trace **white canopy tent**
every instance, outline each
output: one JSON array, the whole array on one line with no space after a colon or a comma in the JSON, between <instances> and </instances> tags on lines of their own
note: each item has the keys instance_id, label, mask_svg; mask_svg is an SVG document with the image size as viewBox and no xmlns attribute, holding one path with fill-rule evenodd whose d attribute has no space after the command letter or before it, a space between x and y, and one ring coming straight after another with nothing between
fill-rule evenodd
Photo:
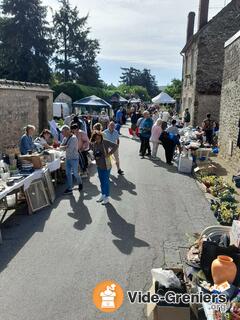
<instances>
[{"instance_id":1,"label":"white canopy tent","mask_svg":"<svg viewBox=\"0 0 240 320\"><path fill-rule=\"evenodd\" d=\"M141 99L137 98L131 98L128 102L132 104L134 104L141 103Z\"/></svg>"},{"instance_id":2,"label":"white canopy tent","mask_svg":"<svg viewBox=\"0 0 240 320\"><path fill-rule=\"evenodd\" d=\"M152 99L152 102L155 104L175 104L176 102L176 100L175 100L166 93L165 92L161 92L161 93Z\"/></svg>"}]
</instances>

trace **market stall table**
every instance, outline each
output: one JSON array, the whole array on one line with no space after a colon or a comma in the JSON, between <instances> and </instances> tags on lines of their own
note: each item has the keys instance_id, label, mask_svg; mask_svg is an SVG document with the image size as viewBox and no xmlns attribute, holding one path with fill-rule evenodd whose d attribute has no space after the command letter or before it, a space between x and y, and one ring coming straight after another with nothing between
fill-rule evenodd
<instances>
[{"instance_id":1,"label":"market stall table","mask_svg":"<svg viewBox=\"0 0 240 320\"><path fill-rule=\"evenodd\" d=\"M16 198L16 205L17 203L17 195L21 190L24 192L29 189L30 185L35 181L42 178L46 169L48 169L50 173L55 172L60 169L61 164L61 160L59 159L55 159L55 160L46 164L46 166L40 169L35 170L34 172L27 176L23 177L20 181L16 182L11 186L4 185L5 189L4 190L0 192L0 201L3 203L2 208L0 206L0 210L2 209L3 213L0 220L0 244L2 239L1 234L1 227L4 220L9 209L8 206L6 198L10 195L15 194ZM29 208L29 213L31 213L31 211Z\"/></svg>"}]
</instances>

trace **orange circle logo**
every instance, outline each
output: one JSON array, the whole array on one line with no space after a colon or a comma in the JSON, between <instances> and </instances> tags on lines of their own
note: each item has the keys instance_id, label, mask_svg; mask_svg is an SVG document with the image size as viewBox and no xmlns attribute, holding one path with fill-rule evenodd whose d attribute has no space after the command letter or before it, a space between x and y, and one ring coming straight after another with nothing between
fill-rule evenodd
<instances>
[{"instance_id":1,"label":"orange circle logo","mask_svg":"<svg viewBox=\"0 0 240 320\"><path fill-rule=\"evenodd\" d=\"M115 312L122 306L124 298L124 295L122 287L117 283L116 282L111 280L107 280L100 283L96 286L93 292L93 301L96 307L101 311L105 313L111 313Z\"/></svg>"}]
</instances>

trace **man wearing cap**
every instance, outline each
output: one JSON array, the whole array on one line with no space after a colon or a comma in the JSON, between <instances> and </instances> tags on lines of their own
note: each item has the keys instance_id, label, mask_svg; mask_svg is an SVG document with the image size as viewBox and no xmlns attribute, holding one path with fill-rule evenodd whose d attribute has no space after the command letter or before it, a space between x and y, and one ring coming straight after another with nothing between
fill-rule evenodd
<instances>
[{"instance_id":1,"label":"man wearing cap","mask_svg":"<svg viewBox=\"0 0 240 320\"><path fill-rule=\"evenodd\" d=\"M78 171L79 160L78 145L78 140L76 136L72 134L69 126L65 125L61 128L61 129L63 137L64 137L61 145L61 149L66 151L66 168L67 184L67 188L64 193L65 194L72 194L73 184L72 177L72 173L77 182L79 187L79 191L81 191L83 187L81 178Z\"/></svg>"}]
</instances>

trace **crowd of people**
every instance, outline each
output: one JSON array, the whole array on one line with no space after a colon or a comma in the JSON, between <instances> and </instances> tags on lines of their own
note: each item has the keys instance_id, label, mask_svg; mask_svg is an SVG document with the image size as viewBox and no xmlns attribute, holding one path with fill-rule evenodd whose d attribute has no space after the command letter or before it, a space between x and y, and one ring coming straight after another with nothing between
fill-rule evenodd
<instances>
[{"instance_id":1,"label":"crowd of people","mask_svg":"<svg viewBox=\"0 0 240 320\"><path fill-rule=\"evenodd\" d=\"M120 139L119 140L121 126L126 123L128 115L131 122L131 127L129 130L133 139L140 139L140 147L139 154L143 160L147 156L154 160L158 159L157 154L160 143L165 151L166 163L172 166L175 151L178 147L180 153L181 151L179 129L188 126L192 120L188 109L185 110L181 119L178 117L177 113L169 112L166 110L160 111L155 108L143 109L133 106L127 116L126 110L121 107L116 111L114 119L111 119L104 110L97 116L92 116L90 121L88 117L73 114L66 118L61 129L55 130L44 129L40 135L34 140L35 127L31 125L27 126L20 142L20 151L22 155L30 154L35 151L41 151L45 149L58 148L65 151L66 155L65 160L65 166L67 182L67 188L63 194L72 194L73 186L73 176L78 185L79 191L83 190L83 182L82 178L88 177L89 154L90 150L96 163L101 189L101 194L98 201L106 205L109 201L109 188L110 184L109 180L112 162L115 162L118 174L123 175L124 173L120 165L119 149ZM203 121L201 129L206 140L211 146L214 135L217 130L217 125L212 119L210 114L207 114L206 119ZM79 166L81 170L81 176L79 173Z\"/></svg>"},{"instance_id":2,"label":"crowd of people","mask_svg":"<svg viewBox=\"0 0 240 320\"><path fill-rule=\"evenodd\" d=\"M82 178L88 177L88 166L90 161L90 150L95 160L101 187L101 194L98 201L106 205L109 201L109 180L112 163L114 160L119 175L124 175L124 171L120 168L119 146L120 142L119 138L121 125L124 124L124 113L121 107L116 114L115 122L103 110L97 118L98 123L92 117L91 121L86 117L79 116L73 114L65 119L65 124L59 130L51 131L48 129L44 129L37 139L33 139L36 129L33 125L29 125L25 128L25 132L21 138L20 143L20 151L22 155L31 154L36 151L41 151L56 148L65 151L65 167L67 184L67 188L64 192L65 196L73 193L73 177L77 184L80 192L83 188L83 182ZM81 174L78 173L80 168Z\"/></svg>"},{"instance_id":3,"label":"crowd of people","mask_svg":"<svg viewBox=\"0 0 240 320\"><path fill-rule=\"evenodd\" d=\"M131 112L131 126L130 133L133 139L137 139L139 138L141 143L139 153L139 154L143 160L147 156L154 160L158 159L157 154L159 145L162 144L165 151L166 161L167 165L172 165L174 154L177 147L181 153L180 136L180 128L189 127L191 120L191 116L188 108L185 109L181 118L176 113L165 110L160 111L156 108L153 109L149 108L142 112L135 107L132 107ZM202 139L211 146L214 142L214 137L216 137L218 132L218 125L212 118L210 114L207 114L201 126L196 128L202 133Z\"/></svg>"}]
</instances>

